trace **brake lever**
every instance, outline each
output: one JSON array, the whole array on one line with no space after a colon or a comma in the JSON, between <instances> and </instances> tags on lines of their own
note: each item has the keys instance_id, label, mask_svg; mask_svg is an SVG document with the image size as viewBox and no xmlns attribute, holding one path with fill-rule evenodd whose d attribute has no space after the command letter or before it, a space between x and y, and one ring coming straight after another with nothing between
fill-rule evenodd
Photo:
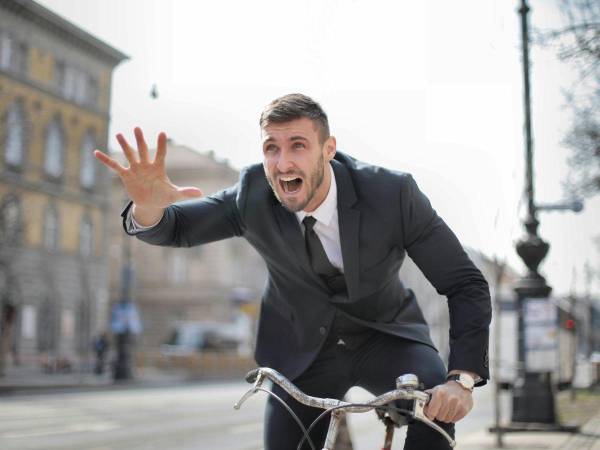
<instances>
[{"instance_id":1,"label":"brake lever","mask_svg":"<svg viewBox=\"0 0 600 450\"><path fill-rule=\"evenodd\" d=\"M255 369L251 371L246 375L246 380L250 383L254 383L252 387L244 394L239 401L234 404L234 409L239 410L244 402L252 395L258 391L261 386L264 379L264 375L260 371L260 369Z\"/></svg>"},{"instance_id":2,"label":"brake lever","mask_svg":"<svg viewBox=\"0 0 600 450\"><path fill-rule=\"evenodd\" d=\"M424 409L431 399L431 394L426 392L421 392L422 396L420 395L414 400L413 417L429 426L444 436L444 437L453 449L456 445L456 441L442 428L434 422L427 417L424 412Z\"/></svg>"}]
</instances>

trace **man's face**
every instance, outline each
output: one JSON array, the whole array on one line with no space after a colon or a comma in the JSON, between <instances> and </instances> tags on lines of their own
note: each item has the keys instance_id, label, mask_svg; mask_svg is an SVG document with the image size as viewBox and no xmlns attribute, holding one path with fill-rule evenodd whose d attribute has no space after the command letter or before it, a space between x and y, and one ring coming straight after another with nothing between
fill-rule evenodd
<instances>
[{"instance_id":1,"label":"man's face","mask_svg":"<svg viewBox=\"0 0 600 450\"><path fill-rule=\"evenodd\" d=\"M328 193L330 182L330 173L325 167L335 154L335 138L329 137L324 143L320 143L319 128L313 121L307 118L301 118L285 123L267 125L262 130L263 156L263 165L267 179L275 195L282 205L291 212L304 211L310 212L317 208L323 201Z\"/></svg>"}]
</instances>

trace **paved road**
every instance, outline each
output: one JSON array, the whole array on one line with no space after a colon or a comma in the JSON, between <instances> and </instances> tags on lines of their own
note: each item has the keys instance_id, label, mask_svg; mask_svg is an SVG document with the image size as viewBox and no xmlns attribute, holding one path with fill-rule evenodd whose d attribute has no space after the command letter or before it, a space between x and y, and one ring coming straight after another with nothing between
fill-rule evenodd
<instances>
[{"instance_id":1,"label":"paved road","mask_svg":"<svg viewBox=\"0 0 600 450\"><path fill-rule=\"evenodd\" d=\"M248 385L240 383L219 384L111 390L0 397L0 448L4 450L48 449L74 450L157 449L257 450L262 448L262 414L266 395L260 394L250 399L239 412L231 407ZM353 416L350 423L355 450L371 450L380 446L383 430L372 412ZM477 411L459 424L458 439L489 426L492 421L491 389L477 390ZM358 399L366 397L365 391L355 390L352 397ZM402 439L397 439L394 449L402 449Z\"/></svg>"},{"instance_id":2,"label":"paved road","mask_svg":"<svg viewBox=\"0 0 600 450\"><path fill-rule=\"evenodd\" d=\"M255 450L261 448L262 412L264 405L264 396L255 396L239 412L231 408L247 385L241 384L221 384L145 389L117 390L76 393L67 393L0 398L0 448L4 450L47 449L83 449L96 450L129 449L192 449Z\"/></svg>"}]
</instances>

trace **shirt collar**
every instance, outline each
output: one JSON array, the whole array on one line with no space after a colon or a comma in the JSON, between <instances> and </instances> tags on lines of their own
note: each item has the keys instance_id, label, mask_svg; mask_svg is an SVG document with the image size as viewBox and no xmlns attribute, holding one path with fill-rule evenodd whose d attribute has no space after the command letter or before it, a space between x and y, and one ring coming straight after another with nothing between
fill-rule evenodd
<instances>
[{"instance_id":1,"label":"shirt collar","mask_svg":"<svg viewBox=\"0 0 600 450\"><path fill-rule=\"evenodd\" d=\"M325 199L311 214L304 211L295 212L297 219L301 222L308 215L312 216L319 222L320 222L326 226L329 226L332 220L337 207L337 186L334 172L330 162L328 165L330 172L330 177L331 181L328 193Z\"/></svg>"}]
</instances>

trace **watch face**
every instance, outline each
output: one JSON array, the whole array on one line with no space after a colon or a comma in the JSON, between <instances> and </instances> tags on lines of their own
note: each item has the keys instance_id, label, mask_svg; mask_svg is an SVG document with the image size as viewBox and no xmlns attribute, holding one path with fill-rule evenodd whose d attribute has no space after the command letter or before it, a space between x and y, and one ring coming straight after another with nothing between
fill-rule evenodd
<instances>
[{"instance_id":1,"label":"watch face","mask_svg":"<svg viewBox=\"0 0 600 450\"><path fill-rule=\"evenodd\" d=\"M451 380L455 381L465 388L471 391L473 390L474 386L474 379L470 376L467 374L454 374L447 377L447 380Z\"/></svg>"},{"instance_id":2,"label":"watch face","mask_svg":"<svg viewBox=\"0 0 600 450\"><path fill-rule=\"evenodd\" d=\"M464 374L460 374L459 376L459 380L458 381L466 388L470 390L472 390L474 386L474 382L473 378L468 375Z\"/></svg>"}]
</instances>

